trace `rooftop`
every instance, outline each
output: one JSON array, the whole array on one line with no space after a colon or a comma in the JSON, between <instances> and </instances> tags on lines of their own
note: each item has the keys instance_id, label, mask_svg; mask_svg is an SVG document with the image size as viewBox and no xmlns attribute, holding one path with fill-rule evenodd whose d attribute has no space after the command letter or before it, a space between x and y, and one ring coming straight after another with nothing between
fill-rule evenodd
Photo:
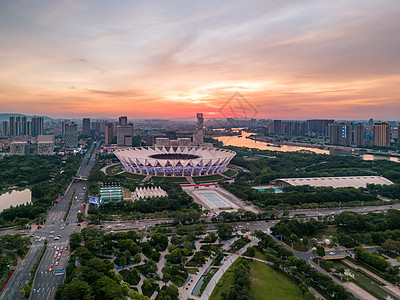
<instances>
[{"instance_id":1,"label":"rooftop","mask_svg":"<svg viewBox=\"0 0 400 300\"><path fill-rule=\"evenodd\" d=\"M282 183L294 186L308 185L318 187L332 187L336 188L343 187L350 187L359 188L361 187L366 188L367 184L371 184L390 185L394 183L389 180L381 176L350 176L348 177L323 177L301 178L284 178L275 180L276 183Z\"/></svg>"}]
</instances>

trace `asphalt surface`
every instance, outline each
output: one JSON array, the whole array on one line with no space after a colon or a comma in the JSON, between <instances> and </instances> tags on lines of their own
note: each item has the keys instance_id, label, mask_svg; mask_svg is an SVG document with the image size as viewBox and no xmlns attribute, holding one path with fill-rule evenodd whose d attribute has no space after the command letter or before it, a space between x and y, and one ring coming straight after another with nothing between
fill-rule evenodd
<instances>
[{"instance_id":1,"label":"asphalt surface","mask_svg":"<svg viewBox=\"0 0 400 300\"><path fill-rule=\"evenodd\" d=\"M48 240L47 249L36 272L31 294L30 299L53 299L59 285L63 283L66 274L55 275L60 271L64 271L68 262L69 252L68 242L69 236L72 232L80 232L81 227L77 225L77 215L79 211L83 210L84 196L87 184L85 180L74 180L63 197L52 208L48 213L46 223L42 228L35 230L31 236L32 245L30 250L24 260L18 264L17 268L3 292L0 295L0 300L7 299L19 299L21 296L19 289L28 283L30 276L30 271L37 259L40 251L44 245L44 240ZM81 166L77 173L76 177L80 177L87 178L94 164L99 144L93 144L81 162ZM73 200L71 208L65 223L63 219L68 207L69 201L73 195ZM18 233L19 231L12 230L1 232L0 234L5 234ZM95 147L95 151L91 154L93 147ZM63 249L61 253L61 246Z\"/></svg>"},{"instance_id":2,"label":"asphalt surface","mask_svg":"<svg viewBox=\"0 0 400 300\"><path fill-rule=\"evenodd\" d=\"M52 209L48 216L46 225L34 234L38 236L45 236L48 240L47 249L37 270L30 299L53 299L59 285L62 284L65 278L65 273L59 273L64 271L68 262L69 252L68 240L71 233L81 231L81 227L76 225L78 224L77 214L83 210L84 198L87 186L87 181L75 180L71 185L64 197ZM98 147L91 156L92 147L87 153L82 161L80 170L78 172L76 177L88 177L91 169L94 164ZM71 208L65 222L63 219L68 207L71 197L73 197ZM59 239L55 240L58 235Z\"/></svg>"}]
</instances>

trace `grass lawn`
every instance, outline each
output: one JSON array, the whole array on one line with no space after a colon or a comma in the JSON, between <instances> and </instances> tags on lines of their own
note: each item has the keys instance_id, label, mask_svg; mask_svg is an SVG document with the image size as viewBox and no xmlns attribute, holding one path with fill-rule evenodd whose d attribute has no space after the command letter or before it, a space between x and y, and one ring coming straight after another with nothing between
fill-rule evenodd
<instances>
[{"instance_id":1,"label":"grass lawn","mask_svg":"<svg viewBox=\"0 0 400 300\"><path fill-rule=\"evenodd\" d=\"M218 282L212 293L210 297L210 300L222 299L221 295L224 291L228 291L233 284L234 282L234 276L233 269L239 264L240 264L241 259L239 258L234 262L224 274Z\"/></svg>"},{"instance_id":2,"label":"grass lawn","mask_svg":"<svg viewBox=\"0 0 400 300\"><path fill-rule=\"evenodd\" d=\"M125 172L121 174L123 176L127 178L127 179L140 180L144 179L146 177L145 175L135 174L127 172Z\"/></svg>"},{"instance_id":3,"label":"grass lawn","mask_svg":"<svg viewBox=\"0 0 400 300\"><path fill-rule=\"evenodd\" d=\"M188 182L185 177L157 177L153 176L150 180L157 184L158 183L180 183L187 184Z\"/></svg>"},{"instance_id":4,"label":"grass lawn","mask_svg":"<svg viewBox=\"0 0 400 300\"><path fill-rule=\"evenodd\" d=\"M225 178L221 176L216 174L216 175L203 176L197 177L193 177L194 181L197 183L209 182L213 182L218 181L226 179Z\"/></svg>"},{"instance_id":5,"label":"grass lawn","mask_svg":"<svg viewBox=\"0 0 400 300\"><path fill-rule=\"evenodd\" d=\"M109 167L106 171L107 174L109 175L113 175L118 173L122 171L123 171L122 168L122 167L120 164L112 167Z\"/></svg>"},{"instance_id":6,"label":"grass lawn","mask_svg":"<svg viewBox=\"0 0 400 300\"><path fill-rule=\"evenodd\" d=\"M187 272L190 274L196 274L199 270L196 268L186 268Z\"/></svg>"},{"instance_id":7,"label":"grass lawn","mask_svg":"<svg viewBox=\"0 0 400 300\"><path fill-rule=\"evenodd\" d=\"M270 266L264 263L256 261L254 261L249 264L251 268L250 274L251 284L250 288L250 292L253 297L258 300L266 300L299 299L304 299L298 286L292 282L289 276L282 272L274 269Z\"/></svg>"},{"instance_id":8,"label":"grass lawn","mask_svg":"<svg viewBox=\"0 0 400 300\"><path fill-rule=\"evenodd\" d=\"M262 259L260 260L265 260L265 255L256 250L255 254L255 258Z\"/></svg>"},{"instance_id":9,"label":"grass lawn","mask_svg":"<svg viewBox=\"0 0 400 300\"><path fill-rule=\"evenodd\" d=\"M232 169L228 169L225 173L222 173L225 175L231 177L236 175L237 173L238 172Z\"/></svg>"}]
</instances>

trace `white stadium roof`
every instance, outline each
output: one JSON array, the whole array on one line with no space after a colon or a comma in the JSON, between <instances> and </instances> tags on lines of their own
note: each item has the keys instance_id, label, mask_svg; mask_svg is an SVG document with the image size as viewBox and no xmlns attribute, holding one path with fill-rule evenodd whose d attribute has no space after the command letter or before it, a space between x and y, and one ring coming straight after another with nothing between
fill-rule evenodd
<instances>
[{"instance_id":1,"label":"white stadium roof","mask_svg":"<svg viewBox=\"0 0 400 300\"><path fill-rule=\"evenodd\" d=\"M349 176L347 177L323 177L301 178L290 178L276 179L275 182L278 183L280 182L289 185L293 186L297 186L308 185L316 187L332 187L336 188L343 187L350 187L359 188L361 187L366 188L367 184L371 184L390 185L394 183L381 176Z\"/></svg>"},{"instance_id":2,"label":"white stadium roof","mask_svg":"<svg viewBox=\"0 0 400 300\"><path fill-rule=\"evenodd\" d=\"M230 161L236 154L235 152L230 150L211 147L195 146L187 146L169 147L154 146L150 147L140 147L117 149L114 153L124 166L125 170L138 174L160 176L201 176L221 173L226 171L226 167Z\"/></svg>"}]
</instances>

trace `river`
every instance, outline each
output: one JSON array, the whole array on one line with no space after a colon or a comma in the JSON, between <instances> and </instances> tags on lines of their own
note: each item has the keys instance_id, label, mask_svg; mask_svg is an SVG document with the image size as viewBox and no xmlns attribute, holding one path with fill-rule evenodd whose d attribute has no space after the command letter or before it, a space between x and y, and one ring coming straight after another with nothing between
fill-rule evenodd
<instances>
[{"instance_id":1,"label":"river","mask_svg":"<svg viewBox=\"0 0 400 300\"><path fill-rule=\"evenodd\" d=\"M14 190L0 194L0 212L12 206L14 207L21 204L31 203L31 193L30 189L25 189L21 190Z\"/></svg>"},{"instance_id":2,"label":"river","mask_svg":"<svg viewBox=\"0 0 400 300\"><path fill-rule=\"evenodd\" d=\"M340 155L342 154L353 155L358 153L346 152L335 149L329 150L320 149L315 147L311 147L288 145L273 145L265 143L267 142L256 141L252 139L245 138L253 134L242 130L241 136L219 136L213 137L222 142L226 146L232 146L252 148L263 150L290 152L295 151L306 150L314 152L318 154L333 154ZM400 157L392 156L388 156L376 154L377 155L369 154L364 154L360 153L359 156L364 160L387 160L400 163Z\"/></svg>"},{"instance_id":3,"label":"river","mask_svg":"<svg viewBox=\"0 0 400 300\"><path fill-rule=\"evenodd\" d=\"M243 131L241 136L218 136L214 138L224 143L225 146L234 146L241 147L256 148L262 150L278 151L287 152L291 152L303 150L306 150L314 152L318 154L330 154L329 150L326 150L313 147L307 147L288 145L275 146L273 145L268 146L266 142L257 141L247 138L245 138L253 134Z\"/></svg>"}]
</instances>

